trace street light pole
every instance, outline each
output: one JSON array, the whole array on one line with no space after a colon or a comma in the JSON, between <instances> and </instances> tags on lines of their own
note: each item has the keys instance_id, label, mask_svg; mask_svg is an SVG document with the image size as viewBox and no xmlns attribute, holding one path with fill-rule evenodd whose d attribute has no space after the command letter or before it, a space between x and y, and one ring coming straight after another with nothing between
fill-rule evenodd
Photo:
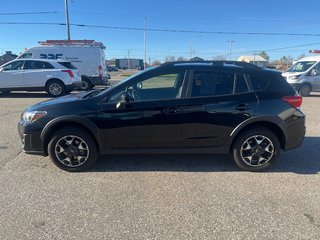
<instances>
[{"instance_id":1,"label":"street light pole","mask_svg":"<svg viewBox=\"0 0 320 240\"><path fill-rule=\"evenodd\" d=\"M69 21L68 6L68 0L65 0L65 6L66 22L67 38L67 40L70 40L70 30Z\"/></svg>"},{"instance_id":2,"label":"street light pole","mask_svg":"<svg viewBox=\"0 0 320 240\"><path fill-rule=\"evenodd\" d=\"M231 60L232 50L233 43L236 41L231 40L227 41L230 43L229 52L229 60Z\"/></svg>"},{"instance_id":3,"label":"street light pole","mask_svg":"<svg viewBox=\"0 0 320 240\"><path fill-rule=\"evenodd\" d=\"M147 67L147 54L146 39L146 16L144 19L144 69L148 68Z\"/></svg>"}]
</instances>

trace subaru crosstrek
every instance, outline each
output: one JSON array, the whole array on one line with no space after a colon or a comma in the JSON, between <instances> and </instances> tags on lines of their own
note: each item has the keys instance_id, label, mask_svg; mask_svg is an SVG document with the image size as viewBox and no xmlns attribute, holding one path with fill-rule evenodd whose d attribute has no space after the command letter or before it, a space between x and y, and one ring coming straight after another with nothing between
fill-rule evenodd
<instances>
[{"instance_id":1,"label":"subaru crosstrek","mask_svg":"<svg viewBox=\"0 0 320 240\"><path fill-rule=\"evenodd\" d=\"M302 99L278 72L264 69L244 62L224 61L205 61L201 62L173 62L145 70L109 88L69 95L33 105L23 112L18 128L24 151L31 154L49 155L54 164L67 171L79 171L92 167L99 154L148 153L230 153L238 166L243 170L259 171L267 168L277 159L281 151L296 148L302 143L305 133L305 115L299 110Z\"/></svg>"}]
</instances>

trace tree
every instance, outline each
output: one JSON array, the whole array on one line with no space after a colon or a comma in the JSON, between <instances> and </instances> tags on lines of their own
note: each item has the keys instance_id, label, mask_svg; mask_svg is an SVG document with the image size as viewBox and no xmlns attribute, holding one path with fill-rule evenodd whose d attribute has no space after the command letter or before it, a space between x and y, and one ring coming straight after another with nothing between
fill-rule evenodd
<instances>
[{"instance_id":1,"label":"tree","mask_svg":"<svg viewBox=\"0 0 320 240\"><path fill-rule=\"evenodd\" d=\"M266 60L269 61L270 57L266 52L263 51L258 54L258 55L262 57Z\"/></svg>"},{"instance_id":2,"label":"tree","mask_svg":"<svg viewBox=\"0 0 320 240\"><path fill-rule=\"evenodd\" d=\"M297 60L299 60L305 57L307 55L304 54L300 54L297 58Z\"/></svg>"},{"instance_id":3,"label":"tree","mask_svg":"<svg viewBox=\"0 0 320 240\"><path fill-rule=\"evenodd\" d=\"M160 60L155 60L152 62L152 66L157 66L161 65L161 64Z\"/></svg>"},{"instance_id":4,"label":"tree","mask_svg":"<svg viewBox=\"0 0 320 240\"><path fill-rule=\"evenodd\" d=\"M177 58L177 61L187 61L187 59L181 56Z\"/></svg>"},{"instance_id":5,"label":"tree","mask_svg":"<svg viewBox=\"0 0 320 240\"><path fill-rule=\"evenodd\" d=\"M167 62L171 62L175 61L175 57L173 56L169 56L171 55L167 56L166 56L164 61Z\"/></svg>"},{"instance_id":6,"label":"tree","mask_svg":"<svg viewBox=\"0 0 320 240\"><path fill-rule=\"evenodd\" d=\"M106 60L106 65L115 65L115 58L113 58L109 60Z\"/></svg>"}]
</instances>

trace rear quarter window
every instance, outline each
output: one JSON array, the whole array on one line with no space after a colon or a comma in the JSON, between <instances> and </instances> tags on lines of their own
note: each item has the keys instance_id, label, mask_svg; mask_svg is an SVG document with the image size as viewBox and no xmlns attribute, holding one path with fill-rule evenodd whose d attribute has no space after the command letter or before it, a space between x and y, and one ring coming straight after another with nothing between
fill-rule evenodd
<instances>
[{"instance_id":1,"label":"rear quarter window","mask_svg":"<svg viewBox=\"0 0 320 240\"><path fill-rule=\"evenodd\" d=\"M289 83L282 77L280 73L279 73L260 72L262 73L255 74L251 74L250 76L251 84L253 91L260 91L274 93L282 93L285 95L291 95L295 94L295 91Z\"/></svg>"},{"instance_id":2,"label":"rear quarter window","mask_svg":"<svg viewBox=\"0 0 320 240\"><path fill-rule=\"evenodd\" d=\"M66 68L71 69L78 69L76 67L69 62L58 62L58 63Z\"/></svg>"}]
</instances>

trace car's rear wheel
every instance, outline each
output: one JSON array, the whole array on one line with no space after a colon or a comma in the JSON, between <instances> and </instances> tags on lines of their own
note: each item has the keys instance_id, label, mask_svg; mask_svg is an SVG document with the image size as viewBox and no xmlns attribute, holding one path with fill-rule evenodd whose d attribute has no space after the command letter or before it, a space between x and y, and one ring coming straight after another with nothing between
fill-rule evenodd
<instances>
[{"instance_id":1,"label":"car's rear wheel","mask_svg":"<svg viewBox=\"0 0 320 240\"><path fill-rule=\"evenodd\" d=\"M299 94L304 97L305 97L309 96L312 90L311 86L306 84L302 86L301 86L299 90Z\"/></svg>"},{"instance_id":2,"label":"car's rear wheel","mask_svg":"<svg viewBox=\"0 0 320 240\"><path fill-rule=\"evenodd\" d=\"M91 167L95 162L98 156L98 152L95 140L93 138L90 134L83 130L79 128L73 128L65 128L60 130L53 135L48 145L48 152L51 159L55 165L64 170L73 172L78 171L82 171Z\"/></svg>"},{"instance_id":3,"label":"car's rear wheel","mask_svg":"<svg viewBox=\"0 0 320 240\"><path fill-rule=\"evenodd\" d=\"M241 170L250 171L261 171L271 166L277 159L279 155L281 149L279 141L277 137L273 132L266 128L262 127L256 127L243 133L237 137L233 145L232 152L233 157L235 162Z\"/></svg>"},{"instance_id":4,"label":"car's rear wheel","mask_svg":"<svg viewBox=\"0 0 320 240\"><path fill-rule=\"evenodd\" d=\"M89 80L87 79L83 79L82 82L80 89L84 91L87 91L93 88L93 86Z\"/></svg>"},{"instance_id":5,"label":"car's rear wheel","mask_svg":"<svg viewBox=\"0 0 320 240\"><path fill-rule=\"evenodd\" d=\"M49 95L53 97L58 97L64 95L66 92L66 88L63 82L56 80L50 80L46 85L46 90Z\"/></svg>"}]
</instances>

